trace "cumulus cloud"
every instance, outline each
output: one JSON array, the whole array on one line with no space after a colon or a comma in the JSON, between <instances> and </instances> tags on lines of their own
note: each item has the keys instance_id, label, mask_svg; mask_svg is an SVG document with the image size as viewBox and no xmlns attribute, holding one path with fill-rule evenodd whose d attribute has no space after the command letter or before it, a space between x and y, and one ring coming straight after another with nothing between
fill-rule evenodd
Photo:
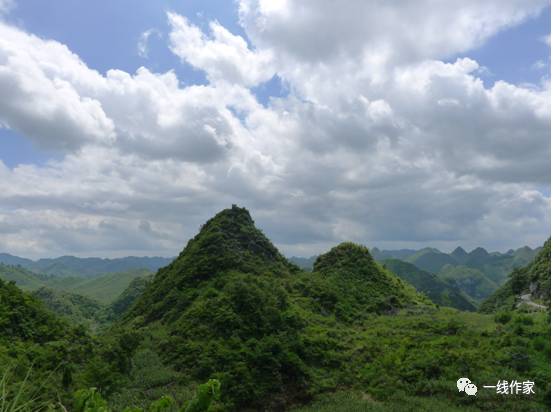
<instances>
[{"instance_id":1,"label":"cumulus cloud","mask_svg":"<svg viewBox=\"0 0 553 412\"><path fill-rule=\"evenodd\" d=\"M42 166L23 165L10 169L0 164L0 249L25 255L133 253L174 255L205 219L233 202L249 207L261 228L289 254L313 255L345 239L386 247L408 246L469 247L480 245L501 250L527 243L535 247L548 235L549 213L549 155L550 84L516 85L501 81L487 87L482 80L483 67L470 58L443 59L477 46L495 33L532 16L545 6L543 1L514 1L424 2L415 10L411 3L359 2L349 8L336 9L333 2L241 1L238 7L248 39L233 34L215 21L207 34L182 16L169 12L169 46L183 61L205 72L210 84L181 87L175 72L154 73L143 67L132 73L114 69L100 75L59 42L44 40L4 24L0 30L0 90L11 98L0 103L0 122L43 145L62 148L66 156ZM261 105L252 89L277 74L291 92Z\"/></svg>"},{"instance_id":2,"label":"cumulus cloud","mask_svg":"<svg viewBox=\"0 0 553 412\"><path fill-rule=\"evenodd\" d=\"M86 145L107 145L126 152L136 152L146 157L172 157L190 161L205 162L222 156L232 147L239 123L225 105L225 98L220 95L224 91L210 86L195 86L182 89L174 73L156 74L140 67L134 75L118 70L109 70L105 76L91 69L66 47L58 42L41 39L5 24L0 24L0 87L4 97L0 103L0 124L20 132L45 147L74 151Z\"/></svg>"},{"instance_id":3,"label":"cumulus cloud","mask_svg":"<svg viewBox=\"0 0 553 412\"><path fill-rule=\"evenodd\" d=\"M498 31L519 23L525 19L536 14L548 4L547 0L493 0L483 2L479 0L455 0L444 2L434 0L389 2L356 0L348 2L348 7L331 0L309 0L305 1L283 0L240 0L239 7L241 21L250 36L259 47L265 46L273 48L280 54L292 55L301 60L316 62L342 59L349 56L373 56L380 53L381 58L403 61L447 57L470 49L481 44Z\"/></svg>"},{"instance_id":4,"label":"cumulus cloud","mask_svg":"<svg viewBox=\"0 0 553 412\"><path fill-rule=\"evenodd\" d=\"M0 103L0 123L17 130L42 144L58 148L73 148L86 141L108 141L114 138L113 123L106 115L99 100L78 93L79 84L72 83L83 71L86 78L84 82L98 80L100 76L96 72L86 69L80 60L63 45L52 41L47 41L0 23L0 87L3 97Z\"/></svg>"},{"instance_id":5,"label":"cumulus cloud","mask_svg":"<svg viewBox=\"0 0 553 412\"><path fill-rule=\"evenodd\" d=\"M141 33L139 40L137 44L137 52L140 57L144 58L148 58L149 50L149 45L148 45L150 37L154 35L154 36L161 37L161 34L159 30L151 28Z\"/></svg>"},{"instance_id":6,"label":"cumulus cloud","mask_svg":"<svg viewBox=\"0 0 553 412\"><path fill-rule=\"evenodd\" d=\"M223 81L253 86L270 79L274 74L272 67L272 54L270 50L259 51L250 49L245 39L238 35L234 35L216 21L210 23L211 36L207 36L196 26L192 24L183 16L173 13L168 13L168 17L171 27L170 40L171 50L184 61L199 69L205 71L210 81L214 82Z\"/></svg>"}]
</instances>

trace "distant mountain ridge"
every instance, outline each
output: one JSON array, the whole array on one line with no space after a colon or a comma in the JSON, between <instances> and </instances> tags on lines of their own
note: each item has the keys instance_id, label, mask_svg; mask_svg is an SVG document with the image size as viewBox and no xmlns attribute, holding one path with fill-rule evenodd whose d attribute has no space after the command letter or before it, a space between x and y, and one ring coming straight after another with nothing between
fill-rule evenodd
<instances>
[{"instance_id":1,"label":"distant mountain ridge","mask_svg":"<svg viewBox=\"0 0 553 412\"><path fill-rule=\"evenodd\" d=\"M52 289L57 292L62 292L80 295L97 301L103 304L110 304L125 290L134 279L151 276L152 272L146 269L137 269L114 273L109 273L94 277L64 277L38 274L31 271L20 266L11 266L0 263L0 279L13 282L19 287L26 291L35 291L42 288Z\"/></svg>"},{"instance_id":2,"label":"distant mountain ridge","mask_svg":"<svg viewBox=\"0 0 553 412\"><path fill-rule=\"evenodd\" d=\"M489 253L484 247L478 247L469 252L459 246L450 253L443 252L438 249L429 247L417 250L413 249L384 250L374 247L369 251L376 261L383 261L389 259L397 259L414 264L421 269L434 273L438 273L446 264L455 265L463 265L479 269L485 265L496 266L502 262L513 268L526 266L537 254L541 250L541 246L534 249L527 246L520 247L516 250L511 249L505 253L497 252ZM316 255L307 258L295 256L289 258L290 261L304 269L311 270L317 257ZM496 275L494 280L498 280Z\"/></svg>"},{"instance_id":3,"label":"distant mountain ridge","mask_svg":"<svg viewBox=\"0 0 553 412\"><path fill-rule=\"evenodd\" d=\"M480 312L489 313L500 310L511 310L518 307L534 309L543 309L551 306L551 239L547 239L540 251L528 265L522 268L517 268L512 271L507 282L483 302L480 308Z\"/></svg>"},{"instance_id":4,"label":"distant mountain ridge","mask_svg":"<svg viewBox=\"0 0 553 412\"><path fill-rule=\"evenodd\" d=\"M460 310L473 311L477 309L475 304L473 304L470 298L456 286L445 281L433 274L420 269L414 265L397 259L388 259L382 262L385 267L397 275L402 279L415 287L418 291L423 293L431 299L435 303L439 305L453 307Z\"/></svg>"},{"instance_id":5,"label":"distant mountain ridge","mask_svg":"<svg viewBox=\"0 0 553 412\"><path fill-rule=\"evenodd\" d=\"M175 258L157 257L139 257L131 256L120 258L100 258L96 257L82 258L71 256L63 256L56 258L44 258L35 261L5 253L0 253L0 264L19 266L36 273L47 275L71 277L94 277L110 273L116 273L139 269L145 269L154 272L170 263Z\"/></svg>"},{"instance_id":6,"label":"distant mountain ridge","mask_svg":"<svg viewBox=\"0 0 553 412\"><path fill-rule=\"evenodd\" d=\"M490 253L484 247L478 247L469 252L459 246L450 253L446 253L434 248L428 247L418 250L411 249L389 250L382 250L378 248L373 248L369 251L375 260L382 263L390 259L394 259L412 264L418 269L435 275L443 281L447 282L451 287L459 289L475 302L479 302L488 297L507 280L509 274L512 270L528 265L541 249L541 246L534 249L524 246L515 250L511 249L505 253L497 252ZM308 258L294 257L289 260L306 270L312 270L315 257Z\"/></svg>"},{"instance_id":7,"label":"distant mountain ridge","mask_svg":"<svg viewBox=\"0 0 553 412\"><path fill-rule=\"evenodd\" d=\"M317 258L317 255L315 255L307 258L305 257L301 257L293 256L290 258L288 260L302 269L309 271L313 271L313 266Z\"/></svg>"}]
</instances>

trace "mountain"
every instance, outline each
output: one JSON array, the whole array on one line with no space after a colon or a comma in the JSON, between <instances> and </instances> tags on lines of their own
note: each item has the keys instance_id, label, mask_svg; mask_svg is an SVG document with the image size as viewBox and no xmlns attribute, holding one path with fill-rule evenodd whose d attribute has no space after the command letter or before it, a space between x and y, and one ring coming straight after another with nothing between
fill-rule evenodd
<instances>
[{"instance_id":1,"label":"mountain","mask_svg":"<svg viewBox=\"0 0 553 412\"><path fill-rule=\"evenodd\" d=\"M155 271L161 267L165 266L171 262L174 258L154 257L129 257L110 259L92 257L90 258L80 258L72 256L64 256L56 258L52 258L40 259L36 261L22 258L8 254L2 253L0 256L0 263L8 265L18 265L33 272L48 275L68 277L94 277L109 273L125 272L130 270L145 269L151 271Z\"/></svg>"},{"instance_id":2,"label":"mountain","mask_svg":"<svg viewBox=\"0 0 553 412\"><path fill-rule=\"evenodd\" d=\"M0 253L0 263L5 265L16 266L21 266L27 268L28 268L34 264L32 260L20 257L5 253Z\"/></svg>"},{"instance_id":3,"label":"mountain","mask_svg":"<svg viewBox=\"0 0 553 412\"><path fill-rule=\"evenodd\" d=\"M472 265L477 265L482 264L487 261L490 255L487 251L487 250L481 247L479 247L469 252L466 261L466 263Z\"/></svg>"},{"instance_id":4,"label":"mountain","mask_svg":"<svg viewBox=\"0 0 553 412\"><path fill-rule=\"evenodd\" d=\"M513 253L514 257L513 263L513 267L520 267L527 266L536 256L542 248L533 249L527 246L525 246L518 249Z\"/></svg>"},{"instance_id":5,"label":"mountain","mask_svg":"<svg viewBox=\"0 0 553 412\"><path fill-rule=\"evenodd\" d=\"M130 308L143 293L151 281L154 276L147 276L134 278L123 292L112 302L108 308L110 319L118 319L122 317L124 313L130 309Z\"/></svg>"},{"instance_id":6,"label":"mountain","mask_svg":"<svg viewBox=\"0 0 553 412\"><path fill-rule=\"evenodd\" d=\"M231 209L224 210L205 223L197 234L171 264L159 270L152 281L124 318L124 323L136 327L155 327L160 324L165 328L168 338L161 348L160 356L179 371L192 378L203 380L216 373L228 390L226 402L232 405L231 410L278 408L267 401L268 395L275 402L289 401L299 396L305 396L303 382L308 378L300 349L300 334L304 326L300 313L291 300L285 286L294 280L294 275L299 273L299 268L287 261L255 225L248 211L233 205Z\"/></svg>"},{"instance_id":7,"label":"mountain","mask_svg":"<svg viewBox=\"0 0 553 412\"><path fill-rule=\"evenodd\" d=\"M437 275L441 279L449 284L458 288L475 301L479 302L492 294L499 286L491 280L480 271L480 270L466 266L460 265L444 265Z\"/></svg>"},{"instance_id":8,"label":"mountain","mask_svg":"<svg viewBox=\"0 0 553 412\"><path fill-rule=\"evenodd\" d=\"M27 291L32 291L44 287L58 291L63 291L80 295L90 298L104 304L109 304L119 296L135 278L148 276L152 273L145 269L131 270L119 273L111 273L92 278L48 276L34 273L19 266L11 266L0 264L0 279L8 281L13 281L21 288Z\"/></svg>"},{"instance_id":9,"label":"mountain","mask_svg":"<svg viewBox=\"0 0 553 412\"><path fill-rule=\"evenodd\" d=\"M487 313L499 310L509 310L518 307L524 307L532 309L536 309L550 307L551 301L551 253L550 249L551 239L548 239L532 262L523 268L517 268L511 273L508 281L491 296L482 303L480 310Z\"/></svg>"},{"instance_id":10,"label":"mountain","mask_svg":"<svg viewBox=\"0 0 553 412\"><path fill-rule=\"evenodd\" d=\"M451 256L433 248L425 248L412 255L405 259L408 262L413 264L423 270L433 273L438 273L442 267L448 264L457 264L456 260Z\"/></svg>"},{"instance_id":11,"label":"mountain","mask_svg":"<svg viewBox=\"0 0 553 412\"><path fill-rule=\"evenodd\" d=\"M479 270L483 274L494 283L499 286L506 282L508 276L515 268L525 266L533 260L540 248L534 250L528 247L523 247L514 252L513 255L497 253L488 253L484 248L477 248L470 253L464 264L465 266Z\"/></svg>"},{"instance_id":12,"label":"mountain","mask_svg":"<svg viewBox=\"0 0 553 412\"><path fill-rule=\"evenodd\" d=\"M453 251L452 251L450 255L460 264L464 264L468 258L468 254L463 248L459 246Z\"/></svg>"},{"instance_id":13,"label":"mountain","mask_svg":"<svg viewBox=\"0 0 553 412\"><path fill-rule=\"evenodd\" d=\"M0 376L9 376L7 387L8 409L26 381L30 389L23 394L25 410L145 410L178 410L183 403L190 410L207 412L206 397L215 398L212 411L417 410L498 410L529 411L549 409L549 393L546 389L550 379L550 325L547 312L520 313L509 316L492 316L435 305L406 282L376 261L366 247L347 242L336 246L317 258L312 272L305 272L286 260L256 226L247 210L234 206L211 218L171 264L158 270L153 279L136 278L111 305L119 314L110 325L98 330L94 338L87 334L85 326L74 327L45 308L38 300L11 284L0 282ZM465 395L450 396L460 372L477 382L491 382L498 377L527 376L536 381L535 395L500 397L480 393L476 404ZM531 276L530 288L544 296L546 279ZM191 400L195 391L199 401ZM53 303L57 296L47 297Z\"/></svg>"},{"instance_id":14,"label":"mountain","mask_svg":"<svg viewBox=\"0 0 553 412\"><path fill-rule=\"evenodd\" d=\"M54 292L42 289L36 294L51 307L50 311L41 300L27 292L22 291L14 283L0 280L0 362L1 410L24 411L109 410L97 407L85 408L79 407L76 389L93 387L106 394L120 378L129 370L131 363L130 357L136 347L136 336L130 332L121 328L110 330L108 335L92 339L88 331L89 324L76 324L74 315L90 316L95 311L98 305L87 300L75 300L67 295L61 296ZM53 312L59 310L66 313L62 318Z\"/></svg>"},{"instance_id":15,"label":"mountain","mask_svg":"<svg viewBox=\"0 0 553 412\"><path fill-rule=\"evenodd\" d=\"M198 234L190 240L184 249L174 261L158 271L152 283L138 303L138 310L149 319L157 319L172 311L179 311L182 303L187 303L189 299L178 300L175 295L181 291L186 290L212 278L232 271L253 274L269 274L277 276L289 275L300 269L283 257L262 232L257 229L248 211L233 204L231 209L224 210L205 223Z\"/></svg>"},{"instance_id":16,"label":"mountain","mask_svg":"<svg viewBox=\"0 0 553 412\"><path fill-rule=\"evenodd\" d=\"M419 251L411 249L389 250L381 250L375 247L370 250L371 254L375 260L379 261L387 259L398 259L402 260L407 258L413 255Z\"/></svg>"},{"instance_id":17,"label":"mountain","mask_svg":"<svg viewBox=\"0 0 553 412\"><path fill-rule=\"evenodd\" d=\"M144 269L136 269L118 273L111 273L89 279L75 278L62 278L56 277L49 280L46 285L51 288L58 290L65 291L84 296L95 300L103 304L110 304L126 289L133 280L137 278L151 276L151 271Z\"/></svg>"},{"instance_id":18,"label":"mountain","mask_svg":"<svg viewBox=\"0 0 553 412\"><path fill-rule=\"evenodd\" d=\"M32 292L32 296L41 301L46 308L58 315L75 323L84 324L90 327L95 327L97 322L98 317L103 308L101 304L96 301L86 297L69 292L57 291L43 287Z\"/></svg>"},{"instance_id":19,"label":"mountain","mask_svg":"<svg viewBox=\"0 0 553 412\"><path fill-rule=\"evenodd\" d=\"M29 340L38 343L42 343L57 339L64 335L67 325L57 319L54 315L47 311L39 301L21 290L13 283L0 280L0 341L7 339L20 340L25 341Z\"/></svg>"},{"instance_id":20,"label":"mountain","mask_svg":"<svg viewBox=\"0 0 553 412\"><path fill-rule=\"evenodd\" d=\"M319 339L314 322L338 321L347 323L364 320L369 313L391 313L402 308L429 302L411 287L376 263L365 247L344 243L317 258L312 273L301 272L298 267L288 262L256 226L247 210L234 206L219 213L204 224L199 232L170 265L159 270L152 281L123 319L124 324L137 328L157 328L162 325L168 338L160 347L160 356L180 372L195 379L203 380L216 374L228 391L225 400L232 410L284 410L284 405L306 396L307 383L317 379L310 370L324 352L337 350L337 342Z\"/></svg>"},{"instance_id":21,"label":"mountain","mask_svg":"<svg viewBox=\"0 0 553 412\"><path fill-rule=\"evenodd\" d=\"M302 269L308 271L312 271L313 267L313 265L317 257L318 256L312 256L308 258L302 257L298 257L294 256L290 258L289 257L289 261L297 266Z\"/></svg>"},{"instance_id":22,"label":"mountain","mask_svg":"<svg viewBox=\"0 0 553 412\"><path fill-rule=\"evenodd\" d=\"M3 279L5 281L12 281L16 283L18 287L24 290L34 290L44 286L47 279L46 277L38 275L20 266L13 266L5 264L0 264L0 279Z\"/></svg>"},{"instance_id":23,"label":"mountain","mask_svg":"<svg viewBox=\"0 0 553 412\"><path fill-rule=\"evenodd\" d=\"M425 248L410 254L406 253L410 250L387 251L383 252L375 248L373 249L375 258L379 261L394 258L414 264L419 268L428 272L438 274L447 264L449 273L453 265L463 267L458 271L465 279L468 272L477 277L483 276L488 279L473 279L474 282L479 283L482 287L480 291L475 291L481 298L488 297L479 292L491 293L506 281L509 274L513 269L527 265L538 252L540 248L532 249L527 246L504 253L497 252L489 253L482 247L476 248L469 253L459 246L449 254L444 253L434 248ZM467 269L476 270L471 272Z\"/></svg>"},{"instance_id":24,"label":"mountain","mask_svg":"<svg viewBox=\"0 0 553 412\"><path fill-rule=\"evenodd\" d=\"M383 262L386 268L396 274L402 279L415 287L419 292L423 293L431 299L435 303L442 306L449 306L460 310L471 311L475 311L476 307L471 301L469 297L458 288L440 279L434 274L424 271L409 263L396 259L388 259Z\"/></svg>"},{"instance_id":25,"label":"mountain","mask_svg":"<svg viewBox=\"0 0 553 412\"><path fill-rule=\"evenodd\" d=\"M340 318L349 321L368 312L391 313L403 307L425 303L423 297L416 292L412 286L404 282L398 277L381 266L374 260L366 247L348 242L344 242L318 257L314 264L313 271L322 274L326 280L332 282L339 294L336 299L348 303L343 306L350 310L338 313Z\"/></svg>"}]
</instances>

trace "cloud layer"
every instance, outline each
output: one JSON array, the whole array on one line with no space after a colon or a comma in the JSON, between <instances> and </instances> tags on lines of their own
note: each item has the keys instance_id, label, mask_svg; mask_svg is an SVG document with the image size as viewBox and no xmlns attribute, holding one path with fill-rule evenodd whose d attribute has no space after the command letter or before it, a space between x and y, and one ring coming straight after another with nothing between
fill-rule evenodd
<instances>
[{"instance_id":1,"label":"cloud layer","mask_svg":"<svg viewBox=\"0 0 553 412\"><path fill-rule=\"evenodd\" d=\"M550 83L519 86L500 81L487 88L479 77L482 68L472 59L445 60L484 43L490 36L537 14L547 3L539 1L442 2L428 1L414 9L411 3L360 2L354 7L337 9L334 2L242 1L238 3L240 20L248 38L233 34L214 20L206 34L182 15L167 13L169 48L182 62L206 73L209 84L183 87L174 72L156 73L141 67L134 74L112 69L104 74L92 70L63 44L40 38L5 23L0 23L0 92L0 126L17 131L43 147L61 151L62 158L42 166L22 164L12 169L0 164L0 249L32 257L70 253L88 255L175 254L208 216L234 202L249 207L260 225L288 254L314 254L344 239L387 247L432 245L444 247L481 245L500 249L542 242L549 232ZM253 89L277 75L290 92L284 97L272 97L265 106L259 102Z\"/></svg>"}]
</instances>

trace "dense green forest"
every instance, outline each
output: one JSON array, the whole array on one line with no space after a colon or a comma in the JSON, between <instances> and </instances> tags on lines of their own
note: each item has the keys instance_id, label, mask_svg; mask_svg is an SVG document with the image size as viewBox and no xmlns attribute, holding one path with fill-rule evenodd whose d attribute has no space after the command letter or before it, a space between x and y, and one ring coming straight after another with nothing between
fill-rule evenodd
<instances>
[{"instance_id":1,"label":"dense green forest","mask_svg":"<svg viewBox=\"0 0 553 412\"><path fill-rule=\"evenodd\" d=\"M549 241L530 265L510 272L505 285L476 312L475 300L445 277L402 262L379 263L364 245L342 243L316 258L310 273L289 262L254 224L248 210L234 206L212 217L174 260L151 277L137 276L114 297L101 303L65 290L39 289L30 294L8 281L0 281L0 412L9 411L305 411L545 411L550 409L550 249ZM535 381L534 395L500 395L482 385L495 385L498 380ZM493 266L494 259L479 251L467 257L459 250L456 262L473 269L477 264ZM458 391L456 380L468 376L480 389L475 397ZM493 267L510 268L515 260L502 260ZM540 306L521 304L526 298Z\"/></svg>"}]
</instances>

